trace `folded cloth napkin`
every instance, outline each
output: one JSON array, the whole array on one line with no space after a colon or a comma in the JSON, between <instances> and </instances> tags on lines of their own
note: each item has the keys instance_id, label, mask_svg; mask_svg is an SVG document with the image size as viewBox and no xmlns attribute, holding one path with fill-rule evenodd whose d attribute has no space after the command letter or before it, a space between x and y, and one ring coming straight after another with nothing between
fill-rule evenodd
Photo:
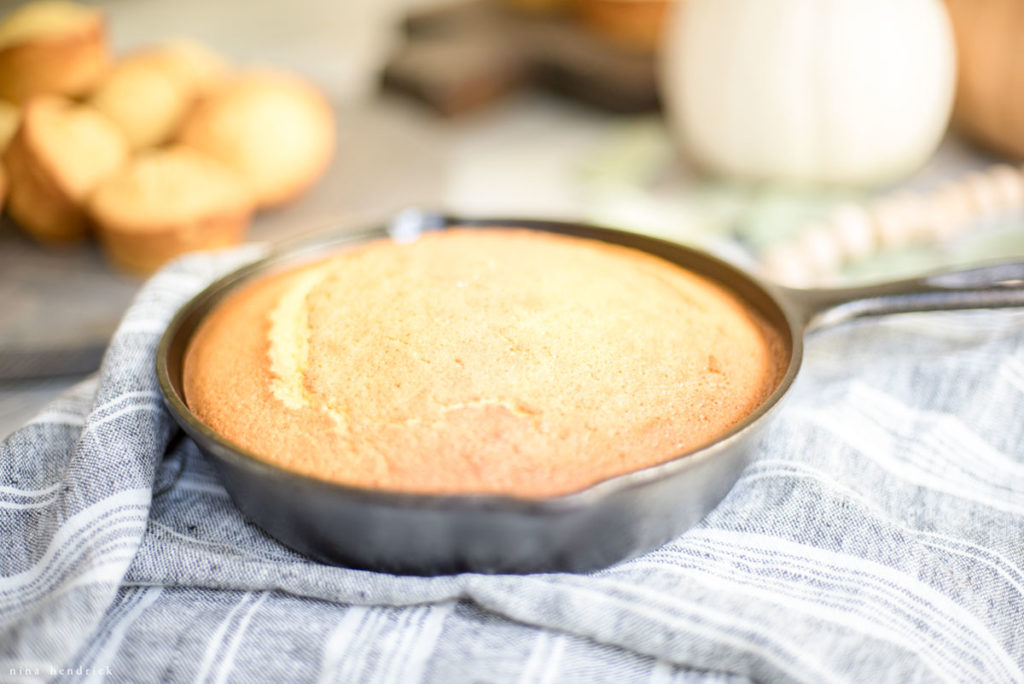
<instances>
[{"instance_id":1,"label":"folded cloth napkin","mask_svg":"<svg viewBox=\"0 0 1024 684\"><path fill-rule=\"evenodd\" d=\"M733 491L701 524L655 552L589 575L401 577L316 564L275 542L240 514L193 443L181 435L162 403L154 371L156 342L176 308L218 274L258 255L254 248L190 257L163 270L144 286L114 336L98 376L76 387L1 443L0 459L0 681L73 677L90 681L574 682L793 681L819 682L1024 681L1024 313L1017 311L906 315L814 334L800 380Z\"/></svg>"}]
</instances>

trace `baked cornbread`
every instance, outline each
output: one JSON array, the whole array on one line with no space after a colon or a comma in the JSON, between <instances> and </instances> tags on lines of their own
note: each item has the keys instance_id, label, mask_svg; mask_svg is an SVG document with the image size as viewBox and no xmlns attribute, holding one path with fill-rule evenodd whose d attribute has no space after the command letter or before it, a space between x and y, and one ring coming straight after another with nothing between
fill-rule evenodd
<instances>
[{"instance_id":1,"label":"baked cornbread","mask_svg":"<svg viewBox=\"0 0 1024 684\"><path fill-rule=\"evenodd\" d=\"M19 104L38 94L80 95L91 89L106 69L110 60L103 12L96 9L60 0L45 0L24 5L0 21L0 97Z\"/></svg>"},{"instance_id":2,"label":"baked cornbread","mask_svg":"<svg viewBox=\"0 0 1024 684\"><path fill-rule=\"evenodd\" d=\"M31 236L43 242L60 243L76 241L88 235L89 225L84 206L86 199L103 180L118 170L128 159L128 146L119 130L105 117L90 107L55 96L36 96L23 107L21 124L3 155L9 181L8 210L15 222Z\"/></svg>"},{"instance_id":3,"label":"baked cornbread","mask_svg":"<svg viewBox=\"0 0 1024 684\"><path fill-rule=\"evenodd\" d=\"M100 185L88 204L101 245L110 260L123 269L139 273L149 273L171 259L189 251L229 246L241 242L251 218L252 202L247 190L234 173L215 160L201 153L182 146L146 150Z\"/></svg>"},{"instance_id":4,"label":"baked cornbread","mask_svg":"<svg viewBox=\"0 0 1024 684\"><path fill-rule=\"evenodd\" d=\"M89 102L119 126L133 149L137 150L165 143L176 135L185 117L191 110L200 96L208 92L218 80L226 77L227 67L216 55L195 44L179 42L153 48L133 54L117 62L90 96Z\"/></svg>"},{"instance_id":5,"label":"baked cornbread","mask_svg":"<svg viewBox=\"0 0 1024 684\"><path fill-rule=\"evenodd\" d=\"M190 343L184 363L183 386L187 404L199 419L229 440L280 466L325 480L374 489L424 493L495 493L527 497L566 494L612 476L671 459L716 439L759 406L779 382L782 355L779 337L732 294L703 278L645 253L598 242L517 229L452 229L403 244L384 240L256 281L228 297L204 321Z\"/></svg>"},{"instance_id":6,"label":"baked cornbread","mask_svg":"<svg viewBox=\"0 0 1024 684\"><path fill-rule=\"evenodd\" d=\"M279 205L301 194L325 172L333 153L335 140L335 124L331 107L317 89L297 77L282 72L259 71L242 74L200 102L184 123L180 141L215 157L238 172L250 187L259 208Z\"/></svg>"}]
</instances>

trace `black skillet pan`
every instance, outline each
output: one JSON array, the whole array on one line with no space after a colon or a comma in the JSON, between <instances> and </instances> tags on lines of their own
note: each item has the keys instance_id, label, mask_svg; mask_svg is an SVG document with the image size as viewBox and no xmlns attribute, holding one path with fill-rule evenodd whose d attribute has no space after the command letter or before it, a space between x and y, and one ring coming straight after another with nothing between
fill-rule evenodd
<instances>
[{"instance_id":1,"label":"black skillet pan","mask_svg":"<svg viewBox=\"0 0 1024 684\"><path fill-rule=\"evenodd\" d=\"M225 485L238 507L253 521L288 546L319 561L388 572L417 574L582 571L594 570L653 549L695 524L725 496L747 463L749 450L792 385L801 364L804 334L807 329L865 316L915 311L1024 306L1024 263L1008 263L861 288L826 290L793 290L764 283L734 266L694 249L651 237L583 224L529 220L469 220L409 214L391 225L356 235L337 236L293 245L219 279L187 303L171 321L158 347L157 370L166 405L185 431L215 463ZM359 242L387 237L412 240L422 230L441 230L454 225L484 228L512 226L590 238L642 250L701 274L732 290L779 331L788 349L788 365L779 387L756 411L714 443L661 464L607 479L579 492L559 497L528 499L489 495L416 495L347 487L296 474L267 462L224 439L200 422L183 403L182 360L189 341L203 317L235 287L276 270L311 260Z\"/></svg>"}]
</instances>

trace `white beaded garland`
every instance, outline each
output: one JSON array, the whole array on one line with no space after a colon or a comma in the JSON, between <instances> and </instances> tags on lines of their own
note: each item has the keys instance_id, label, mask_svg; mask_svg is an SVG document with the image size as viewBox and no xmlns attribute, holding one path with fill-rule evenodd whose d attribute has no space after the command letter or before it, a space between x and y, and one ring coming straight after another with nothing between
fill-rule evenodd
<instances>
[{"instance_id":1,"label":"white beaded garland","mask_svg":"<svg viewBox=\"0 0 1024 684\"><path fill-rule=\"evenodd\" d=\"M862 207L852 204L848 204L840 207L832 214L830 222L843 253L847 259L854 260L866 257L875 249L877 242L869 215Z\"/></svg>"},{"instance_id":2,"label":"white beaded garland","mask_svg":"<svg viewBox=\"0 0 1024 684\"><path fill-rule=\"evenodd\" d=\"M812 271L818 274L828 273L842 265L843 257L841 245L834 239L828 226L820 225L804 232L800 238L798 243L808 260Z\"/></svg>"},{"instance_id":3,"label":"white beaded garland","mask_svg":"<svg viewBox=\"0 0 1024 684\"><path fill-rule=\"evenodd\" d=\"M971 202L962 185L950 182L940 187L933 197L935 203L938 210L935 223L932 227L933 236L940 241L946 241L958 235L971 218L973 209Z\"/></svg>"},{"instance_id":4,"label":"white beaded garland","mask_svg":"<svg viewBox=\"0 0 1024 684\"><path fill-rule=\"evenodd\" d=\"M875 204L870 214L872 218L878 244L888 247L900 247L909 244L914 238L915 221L919 222L920 213L914 205L915 198L900 194L885 198Z\"/></svg>"},{"instance_id":5,"label":"white beaded garland","mask_svg":"<svg viewBox=\"0 0 1024 684\"><path fill-rule=\"evenodd\" d=\"M761 265L765 276L770 279L787 285L801 287L813 285L817 274L812 273L803 256L800 245L793 243L776 246L768 250L761 259Z\"/></svg>"},{"instance_id":6,"label":"white beaded garland","mask_svg":"<svg viewBox=\"0 0 1024 684\"><path fill-rule=\"evenodd\" d=\"M977 214L981 216L987 217L1000 213L1000 205L996 186L989 176L980 172L973 172L966 175L963 182L963 187Z\"/></svg>"},{"instance_id":7,"label":"white beaded garland","mask_svg":"<svg viewBox=\"0 0 1024 684\"><path fill-rule=\"evenodd\" d=\"M903 191L877 199L865 206L842 204L822 221L809 226L789 241L775 246L762 255L761 263L766 276L789 285L806 286L820 283L831 278L841 265L867 256L878 248L907 246L916 242L947 241L980 224L1024 209L1024 170L1004 164L997 164L985 170L971 172L959 179L946 182L927 194L914 194Z\"/></svg>"},{"instance_id":8,"label":"white beaded garland","mask_svg":"<svg viewBox=\"0 0 1024 684\"><path fill-rule=\"evenodd\" d=\"M1004 164L997 164L989 170L988 175L996 195L999 209L1003 212L1008 212L1024 205L1024 176L1011 166Z\"/></svg>"}]
</instances>

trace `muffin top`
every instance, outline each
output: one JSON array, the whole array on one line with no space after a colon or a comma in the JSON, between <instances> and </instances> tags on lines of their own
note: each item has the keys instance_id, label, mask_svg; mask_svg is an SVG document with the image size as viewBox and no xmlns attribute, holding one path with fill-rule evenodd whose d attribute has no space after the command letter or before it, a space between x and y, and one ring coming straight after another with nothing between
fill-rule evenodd
<instances>
[{"instance_id":1,"label":"muffin top","mask_svg":"<svg viewBox=\"0 0 1024 684\"><path fill-rule=\"evenodd\" d=\"M335 138L334 115L329 103L314 86L292 75L273 71L254 71L236 75L199 103L186 119L179 136L181 142L207 153L233 168L248 183L259 207L276 206L293 198L305 190L322 175L331 160Z\"/></svg>"},{"instance_id":2,"label":"muffin top","mask_svg":"<svg viewBox=\"0 0 1024 684\"><path fill-rule=\"evenodd\" d=\"M22 123L15 136L38 166L46 171L69 198L75 201L84 201L100 182L123 166L129 158L128 147L123 135L107 118L91 107L57 96L35 96L22 109Z\"/></svg>"},{"instance_id":3,"label":"muffin top","mask_svg":"<svg viewBox=\"0 0 1024 684\"><path fill-rule=\"evenodd\" d=\"M121 129L134 151L162 143L171 138L193 100L193 96L183 90L175 80L161 68L159 63L145 55L135 55L121 60L112 67L89 98L89 103L105 115Z\"/></svg>"},{"instance_id":4,"label":"muffin top","mask_svg":"<svg viewBox=\"0 0 1024 684\"><path fill-rule=\"evenodd\" d=\"M297 472L352 486L416 493L487 493L531 497L570 494L606 478L669 460L715 440L758 407L777 385L783 363L779 336L734 295L702 277L646 253L600 242L519 229L452 229L407 243L378 241L248 284L222 302L206 319L191 341L184 363L184 391L189 408L216 432L260 457Z\"/></svg>"},{"instance_id":5,"label":"muffin top","mask_svg":"<svg viewBox=\"0 0 1024 684\"><path fill-rule=\"evenodd\" d=\"M251 210L251 199L246 188L233 172L212 158L184 146L176 145L145 151L130 161L126 166L103 182L89 200L90 212L101 226L115 226L121 230L156 231L221 215L247 215Z\"/></svg>"},{"instance_id":6,"label":"muffin top","mask_svg":"<svg viewBox=\"0 0 1024 684\"><path fill-rule=\"evenodd\" d=\"M26 3L10 14L0 24L0 48L38 40L48 40L92 28L102 23L103 15L99 10L75 3L62 0L42 0L37 2Z\"/></svg>"},{"instance_id":7,"label":"muffin top","mask_svg":"<svg viewBox=\"0 0 1024 684\"><path fill-rule=\"evenodd\" d=\"M221 56L199 43L183 39L177 39L164 42L141 52L138 56L157 65L183 88L197 95L207 95L225 82L231 72L231 67Z\"/></svg>"},{"instance_id":8,"label":"muffin top","mask_svg":"<svg viewBox=\"0 0 1024 684\"><path fill-rule=\"evenodd\" d=\"M141 51L125 57L112 66L90 96L89 103L107 116L121 128L133 149L137 150L165 143L176 134L186 116L200 97L206 94L227 77L228 67L218 56L197 44L183 41L176 41Z\"/></svg>"}]
</instances>

